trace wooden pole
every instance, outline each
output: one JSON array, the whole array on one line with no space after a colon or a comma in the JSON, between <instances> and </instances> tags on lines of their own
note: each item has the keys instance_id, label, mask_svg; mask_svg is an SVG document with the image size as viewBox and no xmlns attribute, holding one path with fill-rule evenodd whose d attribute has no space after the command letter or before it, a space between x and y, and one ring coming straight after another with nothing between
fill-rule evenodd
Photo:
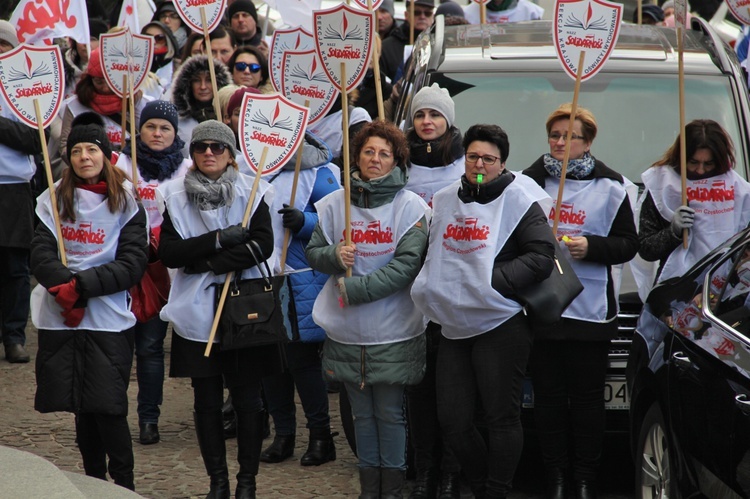
<instances>
[{"instance_id":1,"label":"wooden pole","mask_svg":"<svg viewBox=\"0 0 750 499\"><path fill-rule=\"evenodd\" d=\"M51 207L57 236L58 248L62 264L67 267L67 261L61 227L56 194L56 190L52 173L47 145L47 141L44 132L42 115L38 99L33 99L40 140L42 146L43 158L49 191Z\"/></svg>"},{"instance_id":2,"label":"wooden pole","mask_svg":"<svg viewBox=\"0 0 750 499\"><path fill-rule=\"evenodd\" d=\"M122 99L121 122L121 146L120 150L122 151L126 145L127 125L127 114L128 106L127 102L128 96L128 75L123 73L123 95Z\"/></svg>"},{"instance_id":3,"label":"wooden pole","mask_svg":"<svg viewBox=\"0 0 750 499\"><path fill-rule=\"evenodd\" d=\"M377 31L377 16L373 10L372 0L368 0L368 10L374 14L374 18L376 21L376 27L373 46L372 57L373 75L375 83L377 108L378 110L378 117L381 121L385 119L385 113L384 109L382 87L379 62L380 52L380 37Z\"/></svg>"},{"instance_id":4,"label":"wooden pole","mask_svg":"<svg viewBox=\"0 0 750 499\"><path fill-rule=\"evenodd\" d=\"M486 24L486 4L481 2L480 7L480 24Z\"/></svg>"},{"instance_id":5,"label":"wooden pole","mask_svg":"<svg viewBox=\"0 0 750 499\"><path fill-rule=\"evenodd\" d=\"M415 7L415 2L410 0L409 5L409 16L410 20L409 25L409 44L412 45L414 44L414 25L415 15L414 11Z\"/></svg>"},{"instance_id":6,"label":"wooden pole","mask_svg":"<svg viewBox=\"0 0 750 499\"><path fill-rule=\"evenodd\" d=\"M341 62L341 89L342 115L342 130L343 134L342 145L342 151L344 167L343 170L345 203L344 202L345 216L345 245L351 245L351 180L349 152L349 127L348 104L348 97L346 91L346 68L345 63ZM346 277L352 277L352 271L350 266L346 270Z\"/></svg>"},{"instance_id":7,"label":"wooden pole","mask_svg":"<svg viewBox=\"0 0 750 499\"><path fill-rule=\"evenodd\" d=\"M218 93L215 70L213 62L213 55L211 49L210 39L206 23L205 7L201 6L200 9L201 21L203 29L204 39L204 43L206 47L206 51L213 94L213 105L217 120L222 121L221 109L220 107Z\"/></svg>"},{"instance_id":8,"label":"wooden pole","mask_svg":"<svg viewBox=\"0 0 750 499\"><path fill-rule=\"evenodd\" d=\"M574 95L571 107L570 121L566 136L565 148L560 180L553 221L553 232L556 238L559 222L561 205L564 191L564 186L571 146L573 129L576 115L581 82L585 57L585 51L581 51L579 61L574 90Z\"/></svg>"},{"instance_id":9,"label":"wooden pole","mask_svg":"<svg viewBox=\"0 0 750 499\"><path fill-rule=\"evenodd\" d=\"M130 96L129 103L130 101L130 129L131 149L131 153L132 179L135 198L140 199L138 188L137 150L136 140L135 108L134 104L135 98L133 84L133 79L130 73L127 78L128 82L128 92Z\"/></svg>"},{"instance_id":10,"label":"wooden pole","mask_svg":"<svg viewBox=\"0 0 750 499\"><path fill-rule=\"evenodd\" d=\"M637 5L637 24L640 25L642 24L642 0L638 0Z\"/></svg>"},{"instance_id":11,"label":"wooden pole","mask_svg":"<svg viewBox=\"0 0 750 499\"><path fill-rule=\"evenodd\" d=\"M683 33L682 29L679 25L677 28L678 54L678 72L679 98L680 160L681 186L681 199L682 205L688 205L687 192L686 147L685 126L685 101L684 80L683 41ZM688 229L684 228L682 234L683 246L684 250L688 248Z\"/></svg>"},{"instance_id":12,"label":"wooden pole","mask_svg":"<svg viewBox=\"0 0 750 499\"><path fill-rule=\"evenodd\" d=\"M218 328L222 310L226 300L230 283L234 275L234 271L230 271L226 275L219 301L216 310L207 345L204 352L204 357L209 357ZM242 225L243 227L247 226L252 212L252 208L260 182L265 164L268 151L268 147L263 147L260 163L256 172L255 177L248 202L243 216ZM259 259L262 255L257 255Z\"/></svg>"},{"instance_id":13,"label":"wooden pole","mask_svg":"<svg viewBox=\"0 0 750 499\"><path fill-rule=\"evenodd\" d=\"M303 157L304 138L302 143L299 147L296 160L292 187L289 204L290 207L294 208L296 197L296 193L301 167L302 155ZM288 246L291 235L291 231L287 228L285 229L284 238L282 246L282 252L280 260L280 274L285 275L285 267L288 251ZM310 105L310 100L305 100L304 105L308 109Z\"/></svg>"}]
</instances>

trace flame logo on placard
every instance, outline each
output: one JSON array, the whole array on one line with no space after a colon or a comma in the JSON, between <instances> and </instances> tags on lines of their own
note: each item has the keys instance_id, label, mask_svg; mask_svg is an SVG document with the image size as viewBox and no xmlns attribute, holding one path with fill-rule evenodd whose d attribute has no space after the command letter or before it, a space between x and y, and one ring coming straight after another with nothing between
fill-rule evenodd
<instances>
[{"instance_id":1,"label":"flame logo on placard","mask_svg":"<svg viewBox=\"0 0 750 499\"><path fill-rule=\"evenodd\" d=\"M565 21L564 27L587 29L585 30L593 30L608 31L608 26L607 21L603 16L593 19L594 15L593 9L591 4L589 1L585 20L583 21L578 19L574 13L569 14Z\"/></svg>"},{"instance_id":2,"label":"flame logo on placard","mask_svg":"<svg viewBox=\"0 0 750 499\"><path fill-rule=\"evenodd\" d=\"M34 69L33 64L29 56L26 53L25 58L25 72L11 67L8 73L9 77L7 81L10 82L21 80L29 80L51 74L52 72L49 68L46 63L43 63L38 67Z\"/></svg>"},{"instance_id":3,"label":"flame logo on placard","mask_svg":"<svg viewBox=\"0 0 750 499\"><path fill-rule=\"evenodd\" d=\"M297 38L295 44L294 49L297 49L299 46L301 42L301 38L299 34L298 33Z\"/></svg>"},{"instance_id":4,"label":"flame logo on placard","mask_svg":"<svg viewBox=\"0 0 750 499\"><path fill-rule=\"evenodd\" d=\"M324 38L327 39L352 40L359 40L363 39L363 35L359 26L355 26L355 28L348 32L347 32L349 24L345 12L342 17L342 21L338 32L331 26L327 27Z\"/></svg>"},{"instance_id":5,"label":"flame logo on placard","mask_svg":"<svg viewBox=\"0 0 750 499\"><path fill-rule=\"evenodd\" d=\"M252 121L266 125L272 128L277 128L290 131L292 130L292 120L288 117L279 120L280 110L279 104L277 102L273 114L270 118L266 116L259 110L252 116Z\"/></svg>"}]
</instances>

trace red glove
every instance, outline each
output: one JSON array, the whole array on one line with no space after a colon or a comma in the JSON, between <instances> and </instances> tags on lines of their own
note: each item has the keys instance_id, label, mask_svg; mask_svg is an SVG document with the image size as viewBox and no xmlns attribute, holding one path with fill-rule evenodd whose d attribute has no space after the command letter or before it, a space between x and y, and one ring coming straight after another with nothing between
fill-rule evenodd
<instances>
[{"instance_id":1,"label":"red glove","mask_svg":"<svg viewBox=\"0 0 750 499\"><path fill-rule=\"evenodd\" d=\"M65 310L60 314L65 318L64 323L67 326L73 328L77 327L81 322L84 316L86 308L73 308L75 309Z\"/></svg>"},{"instance_id":2,"label":"red glove","mask_svg":"<svg viewBox=\"0 0 750 499\"><path fill-rule=\"evenodd\" d=\"M71 310L79 298L79 294L76 289L76 278L73 278L67 283L49 288L49 292L55 296L55 301L65 310Z\"/></svg>"}]
</instances>

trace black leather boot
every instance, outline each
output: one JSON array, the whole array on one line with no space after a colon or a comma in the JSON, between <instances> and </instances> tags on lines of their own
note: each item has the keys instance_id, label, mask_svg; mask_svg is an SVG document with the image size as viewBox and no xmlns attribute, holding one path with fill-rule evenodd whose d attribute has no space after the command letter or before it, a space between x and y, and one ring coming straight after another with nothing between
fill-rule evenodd
<instances>
[{"instance_id":1,"label":"black leather boot","mask_svg":"<svg viewBox=\"0 0 750 499\"><path fill-rule=\"evenodd\" d=\"M377 467L360 467L359 471L360 484L361 492L358 499L380 499L381 472L381 468Z\"/></svg>"},{"instance_id":2,"label":"black leather boot","mask_svg":"<svg viewBox=\"0 0 750 499\"><path fill-rule=\"evenodd\" d=\"M438 499L460 499L461 495L461 477L459 472L444 472L441 477Z\"/></svg>"},{"instance_id":3,"label":"black leather boot","mask_svg":"<svg viewBox=\"0 0 750 499\"><path fill-rule=\"evenodd\" d=\"M558 468L552 468L547 471L547 499L566 499L566 483L565 470Z\"/></svg>"},{"instance_id":4,"label":"black leather boot","mask_svg":"<svg viewBox=\"0 0 750 499\"><path fill-rule=\"evenodd\" d=\"M295 435L277 435L274 438L272 444L263 451L260 456L260 461L267 463L279 463L291 457L294 453L295 441Z\"/></svg>"},{"instance_id":5,"label":"black leather boot","mask_svg":"<svg viewBox=\"0 0 750 499\"><path fill-rule=\"evenodd\" d=\"M214 413L194 413L194 417L197 437L203 461L210 479L210 490L205 499L230 499L230 491L226 458L226 450L223 432L223 420L221 410Z\"/></svg>"},{"instance_id":6,"label":"black leather boot","mask_svg":"<svg viewBox=\"0 0 750 499\"><path fill-rule=\"evenodd\" d=\"M405 473L403 470L392 468L381 468L381 480L380 484L381 494L381 499L403 499L403 495L402 493L405 480Z\"/></svg>"},{"instance_id":7,"label":"black leather boot","mask_svg":"<svg viewBox=\"0 0 750 499\"><path fill-rule=\"evenodd\" d=\"M237 424L236 416L232 402L232 398L230 393L225 401L222 407L223 422L224 428L224 438L227 439L236 438Z\"/></svg>"},{"instance_id":8,"label":"black leather boot","mask_svg":"<svg viewBox=\"0 0 750 499\"><path fill-rule=\"evenodd\" d=\"M235 499L256 499L256 478L258 471L263 438L263 421L264 415L263 411L251 412L246 413L237 411L237 437L238 451L237 458L240 468L237 476L237 485Z\"/></svg>"},{"instance_id":9,"label":"black leather boot","mask_svg":"<svg viewBox=\"0 0 750 499\"><path fill-rule=\"evenodd\" d=\"M575 495L576 499L597 499L596 489L596 485L595 481L591 480L576 480L575 485Z\"/></svg>"},{"instance_id":10,"label":"black leather boot","mask_svg":"<svg viewBox=\"0 0 750 499\"><path fill-rule=\"evenodd\" d=\"M308 446L307 450L300 460L301 466L318 466L336 459L336 452L333 438L336 434L332 434L329 427L324 428L311 428Z\"/></svg>"},{"instance_id":11,"label":"black leather boot","mask_svg":"<svg viewBox=\"0 0 750 499\"><path fill-rule=\"evenodd\" d=\"M437 483L438 481L437 470L433 468L429 468L427 469L417 471L415 484L409 497L409 499L434 499L437 492Z\"/></svg>"}]
</instances>

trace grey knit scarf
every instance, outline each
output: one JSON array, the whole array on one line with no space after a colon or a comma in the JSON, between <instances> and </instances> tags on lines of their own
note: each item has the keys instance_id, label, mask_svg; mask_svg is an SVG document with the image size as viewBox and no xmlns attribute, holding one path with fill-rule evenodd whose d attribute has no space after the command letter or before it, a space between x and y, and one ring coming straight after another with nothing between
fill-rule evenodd
<instances>
[{"instance_id":1,"label":"grey knit scarf","mask_svg":"<svg viewBox=\"0 0 750 499\"><path fill-rule=\"evenodd\" d=\"M193 204L201 211L209 211L217 209L223 206L231 207L235 196L234 184L239 173L230 164L220 178L215 181L208 178L196 168L191 168L184 177L184 184L188 200Z\"/></svg>"}]
</instances>

